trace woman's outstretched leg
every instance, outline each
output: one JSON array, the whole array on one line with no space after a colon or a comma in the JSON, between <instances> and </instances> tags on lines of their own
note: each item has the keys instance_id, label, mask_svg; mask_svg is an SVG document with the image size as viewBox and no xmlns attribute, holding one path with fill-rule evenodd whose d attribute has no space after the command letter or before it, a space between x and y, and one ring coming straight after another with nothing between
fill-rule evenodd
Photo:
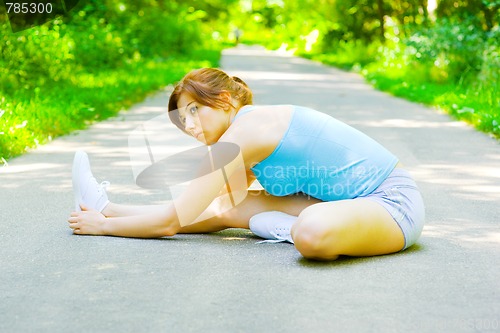
<instances>
[{"instance_id":1,"label":"woman's outstretched leg","mask_svg":"<svg viewBox=\"0 0 500 333\"><path fill-rule=\"evenodd\" d=\"M306 208L321 201L301 194L284 197L271 196L264 191L249 191L245 199L235 207L223 213L203 221L181 228L180 233L202 233L218 231L228 228L249 228L249 221L252 216L267 211L279 211L290 215L297 216ZM75 194L75 207L78 212L81 204L88 209L97 210L107 217L123 217L156 215L160 214L169 207L169 203L158 205L137 206L125 205L109 202L103 183L99 184L92 174L88 157L86 152L76 152L73 167L73 186Z\"/></svg>"},{"instance_id":2,"label":"woman's outstretched leg","mask_svg":"<svg viewBox=\"0 0 500 333\"><path fill-rule=\"evenodd\" d=\"M140 215L145 215L161 211L167 206L165 204L159 205L127 205L110 202L102 211L102 214L107 217L120 217Z\"/></svg>"},{"instance_id":3,"label":"woman's outstretched leg","mask_svg":"<svg viewBox=\"0 0 500 333\"><path fill-rule=\"evenodd\" d=\"M268 211L280 211L297 217L304 209L313 204L321 202L319 200L302 195L296 195L284 197L278 197L272 196L263 191L249 191L247 197L239 204L235 207L219 215L203 221L182 228L180 233L203 233L219 231L228 228L243 228L248 229L248 223L250 218L256 214ZM166 208L167 204L161 205L134 206L118 204L110 202L102 212L107 217L117 217L139 215L145 215L158 212Z\"/></svg>"},{"instance_id":4,"label":"woman's outstretched leg","mask_svg":"<svg viewBox=\"0 0 500 333\"><path fill-rule=\"evenodd\" d=\"M180 233L198 233L219 231L228 228L240 228L249 229L249 221L251 217L257 214L268 211L279 211L290 215L297 216L306 208L322 201L302 195L295 195L283 197L272 196L264 191L249 191L248 195L240 204L224 213L214 217L195 224L190 225L182 228Z\"/></svg>"}]
</instances>

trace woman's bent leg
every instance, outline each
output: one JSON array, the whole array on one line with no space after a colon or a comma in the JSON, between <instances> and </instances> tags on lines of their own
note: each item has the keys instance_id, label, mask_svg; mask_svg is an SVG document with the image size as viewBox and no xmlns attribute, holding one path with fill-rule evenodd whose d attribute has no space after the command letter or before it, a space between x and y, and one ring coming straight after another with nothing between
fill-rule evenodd
<instances>
[{"instance_id":1,"label":"woman's bent leg","mask_svg":"<svg viewBox=\"0 0 500 333\"><path fill-rule=\"evenodd\" d=\"M386 209L379 204L370 200L356 199L322 203L309 207L302 212L292 228L291 233L296 247L304 257L323 260L335 260L339 255L360 256L370 256L387 254L397 252L403 249L405 242L401 229Z\"/></svg>"},{"instance_id":2,"label":"woman's bent leg","mask_svg":"<svg viewBox=\"0 0 500 333\"><path fill-rule=\"evenodd\" d=\"M130 216L145 215L161 211L166 208L164 207L167 205L127 205L110 202L102 211L103 215L107 217L121 217Z\"/></svg>"}]
</instances>

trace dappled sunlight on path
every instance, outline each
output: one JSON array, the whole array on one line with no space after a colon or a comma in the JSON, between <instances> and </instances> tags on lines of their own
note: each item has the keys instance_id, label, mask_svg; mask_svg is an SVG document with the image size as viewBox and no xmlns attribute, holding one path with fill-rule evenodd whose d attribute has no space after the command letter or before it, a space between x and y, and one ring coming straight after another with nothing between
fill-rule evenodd
<instances>
[{"instance_id":1,"label":"dappled sunlight on path","mask_svg":"<svg viewBox=\"0 0 500 333\"><path fill-rule=\"evenodd\" d=\"M500 168L481 166L476 164L468 165L444 165L438 164L436 165L421 165L414 172L415 176L422 181L435 184L448 186L450 189L454 189L450 195L459 197L468 200L479 201L483 200L500 202Z\"/></svg>"},{"instance_id":2,"label":"dappled sunlight on path","mask_svg":"<svg viewBox=\"0 0 500 333\"><path fill-rule=\"evenodd\" d=\"M441 225L440 226L430 225L426 226L422 236L450 241L456 245L463 247L475 249L480 249L486 247L492 248L492 251L500 245L500 232L496 227L487 228L471 225L470 221L462 219L455 219L453 224ZM481 244L480 248L477 244Z\"/></svg>"}]
</instances>

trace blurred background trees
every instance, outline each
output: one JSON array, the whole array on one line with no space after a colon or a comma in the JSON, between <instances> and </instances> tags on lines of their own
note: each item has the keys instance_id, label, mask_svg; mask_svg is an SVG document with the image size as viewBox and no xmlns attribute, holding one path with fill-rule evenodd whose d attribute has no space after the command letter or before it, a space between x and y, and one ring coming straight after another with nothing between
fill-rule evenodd
<instances>
[{"instance_id":1,"label":"blurred background trees","mask_svg":"<svg viewBox=\"0 0 500 333\"><path fill-rule=\"evenodd\" d=\"M358 71L377 87L416 101L434 105L474 124L480 129L500 137L500 0L247 0L241 0L232 20L233 24L240 26L244 33L242 40L266 45L271 48L292 50L297 54L347 69Z\"/></svg>"},{"instance_id":2,"label":"blurred background trees","mask_svg":"<svg viewBox=\"0 0 500 333\"><path fill-rule=\"evenodd\" d=\"M375 86L410 99L438 106L488 132L500 137L500 27L500 0L79 0L66 0L58 10L66 13L44 24L13 33L5 9L0 3L0 165L7 159L51 138L85 126L89 121L102 119L143 98L147 93L177 80L190 69L201 66L217 66L220 49L234 45L235 31L242 31L240 42L261 44L272 49L285 49L299 55L361 73ZM22 24L23 16L15 24Z\"/></svg>"},{"instance_id":3,"label":"blurred background trees","mask_svg":"<svg viewBox=\"0 0 500 333\"><path fill-rule=\"evenodd\" d=\"M208 66L217 66L221 46L211 38L212 29L206 21L220 11L203 1L204 11L194 7L187 1L160 0L81 0L75 7L47 23L37 26L32 23L47 21L45 16L16 16L11 30L5 7L0 3L0 167L8 159L57 136L85 127L89 122L106 118L144 98L146 94L178 80L193 67ZM68 9L76 2L65 0ZM30 29L19 30L24 25Z\"/></svg>"}]
</instances>

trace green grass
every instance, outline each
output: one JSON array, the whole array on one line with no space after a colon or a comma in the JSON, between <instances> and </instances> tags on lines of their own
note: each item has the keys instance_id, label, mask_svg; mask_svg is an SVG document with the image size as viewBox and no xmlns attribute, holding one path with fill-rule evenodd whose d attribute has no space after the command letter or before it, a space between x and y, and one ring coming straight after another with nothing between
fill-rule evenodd
<instances>
[{"instance_id":1,"label":"green grass","mask_svg":"<svg viewBox=\"0 0 500 333\"><path fill-rule=\"evenodd\" d=\"M396 96L402 97L409 100L438 108L446 112L456 119L465 121L476 127L477 129L490 134L500 140L500 106L499 93L495 85L482 86L477 82L473 82L469 85L449 83L419 82L412 80L410 76L406 77L393 77L376 72L371 72L366 69L363 73L368 81L378 89L389 92Z\"/></svg>"},{"instance_id":2,"label":"green grass","mask_svg":"<svg viewBox=\"0 0 500 333\"><path fill-rule=\"evenodd\" d=\"M92 123L112 116L121 110L129 107L133 104L141 101L150 93L162 87L180 80L189 70L200 67L217 66L220 58L220 50L203 50L184 58L179 57L157 61L150 60L132 64L113 70L109 70L92 73L76 73L64 81L49 82L40 85L34 89L20 89L9 95L0 92L0 119L0 165L5 164L10 158L19 155L36 146L47 142L58 136L67 134L75 130L82 129Z\"/></svg>"},{"instance_id":3,"label":"green grass","mask_svg":"<svg viewBox=\"0 0 500 333\"><path fill-rule=\"evenodd\" d=\"M437 108L445 111L455 118L470 123L478 129L500 139L500 84L493 82L484 82L476 78L470 78L461 82L446 82L438 83L434 80L425 78L422 72L432 72L432 69L414 70L403 65L393 63L391 67L381 61L369 60L365 54L360 59L355 55L340 52L336 54L310 54L305 57L333 66L344 69L357 71L364 75L368 82L378 89L409 100Z\"/></svg>"}]
</instances>

